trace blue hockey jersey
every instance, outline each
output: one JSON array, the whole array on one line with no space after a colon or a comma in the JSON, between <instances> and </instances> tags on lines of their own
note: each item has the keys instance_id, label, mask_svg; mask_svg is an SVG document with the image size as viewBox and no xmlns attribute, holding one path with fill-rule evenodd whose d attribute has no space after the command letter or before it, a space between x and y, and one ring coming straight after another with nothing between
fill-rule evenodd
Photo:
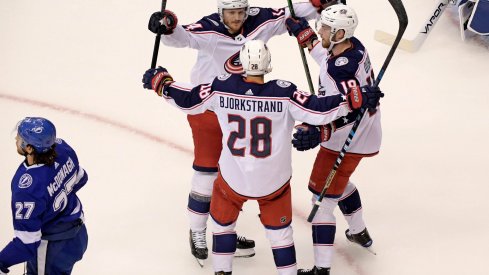
<instances>
[{"instance_id":1,"label":"blue hockey jersey","mask_svg":"<svg viewBox=\"0 0 489 275\"><path fill-rule=\"evenodd\" d=\"M88 177L85 171L79 165L76 153L63 139L56 139L56 145L55 149L57 156L53 165L37 164L29 166L25 161L18 168L11 182L12 197L11 206L15 237L0 253L0 262L5 268L32 259L36 254L36 250L43 237L61 233L66 229L66 225L83 218L82 204L75 193L86 184Z\"/></svg>"}]
</instances>

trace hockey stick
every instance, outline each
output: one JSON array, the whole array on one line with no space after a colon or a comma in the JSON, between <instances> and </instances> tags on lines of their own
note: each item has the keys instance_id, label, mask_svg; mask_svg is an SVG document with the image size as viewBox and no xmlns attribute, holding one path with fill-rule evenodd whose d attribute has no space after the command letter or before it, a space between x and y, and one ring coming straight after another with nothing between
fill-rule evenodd
<instances>
[{"instance_id":1,"label":"hockey stick","mask_svg":"<svg viewBox=\"0 0 489 275\"><path fill-rule=\"evenodd\" d=\"M155 39L153 54L152 58L151 67L153 70L156 66L159 49L161 34L159 30L158 32ZM161 12L163 13L166 7L166 4L167 0L162 0L161 8Z\"/></svg>"},{"instance_id":2,"label":"hockey stick","mask_svg":"<svg viewBox=\"0 0 489 275\"><path fill-rule=\"evenodd\" d=\"M399 46L400 49L410 52L416 52L420 48L439 19L447 7L450 0L439 0L430 16L421 28L419 32L413 40L402 39ZM391 45L396 37L393 35L380 30L376 30L374 36L375 40L385 44Z\"/></svg>"},{"instance_id":3,"label":"hockey stick","mask_svg":"<svg viewBox=\"0 0 489 275\"><path fill-rule=\"evenodd\" d=\"M361 108L359 114L356 116L354 124L337 158L335 163L326 180L326 183L323 189L315 203L313 207L307 220L308 222L312 222L327 191L346 153L366 110L365 108ZM396 37L393 44L375 81L373 85L374 87L378 86L392 58L407 27L408 23L408 18L405 9L401 0L388 0L392 6L398 18L399 24L399 29Z\"/></svg>"},{"instance_id":4,"label":"hockey stick","mask_svg":"<svg viewBox=\"0 0 489 275\"><path fill-rule=\"evenodd\" d=\"M306 75L307 80L310 92L312 93L310 94L315 94L315 92L311 77L309 68L307 60L304 51L304 47L303 49L299 43L298 44L301 56L302 61ZM295 13L292 2L291 0L287 0L290 13L292 18L296 18Z\"/></svg>"}]
</instances>

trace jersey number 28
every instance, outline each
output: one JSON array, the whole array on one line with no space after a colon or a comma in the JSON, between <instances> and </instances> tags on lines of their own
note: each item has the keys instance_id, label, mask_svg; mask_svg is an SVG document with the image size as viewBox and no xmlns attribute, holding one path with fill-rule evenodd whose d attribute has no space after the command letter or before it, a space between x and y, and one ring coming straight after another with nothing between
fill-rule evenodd
<instances>
[{"instance_id":1,"label":"jersey number 28","mask_svg":"<svg viewBox=\"0 0 489 275\"><path fill-rule=\"evenodd\" d=\"M271 155L271 135L272 121L265 117L256 117L249 120L250 132L251 136L249 152L252 156L259 158L265 158ZM230 133L227 143L228 148L234 156L245 156L246 147L236 148L235 145L237 139L242 139L246 138L246 129L247 123L246 119L238 115L228 114L228 123L238 123L238 130Z\"/></svg>"}]
</instances>

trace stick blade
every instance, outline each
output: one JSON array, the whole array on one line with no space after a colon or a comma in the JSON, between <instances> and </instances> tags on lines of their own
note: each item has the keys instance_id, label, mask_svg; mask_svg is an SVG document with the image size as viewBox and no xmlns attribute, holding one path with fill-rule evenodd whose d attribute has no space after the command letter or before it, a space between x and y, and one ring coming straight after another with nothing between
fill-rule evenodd
<instances>
[{"instance_id":1,"label":"stick blade","mask_svg":"<svg viewBox=\"0 0 489 275\"><path fill-rule=\"evenodd\" d=\"M388 45L392 45L396 38L396 36L380 30L376 30L374 35L374 39L384 44ZM405 51L410 52L415 52L419 50L419 46L415 41L411 41L406 39L401 39L399 44L399 48Z\"/></svg>"}]
</instances>

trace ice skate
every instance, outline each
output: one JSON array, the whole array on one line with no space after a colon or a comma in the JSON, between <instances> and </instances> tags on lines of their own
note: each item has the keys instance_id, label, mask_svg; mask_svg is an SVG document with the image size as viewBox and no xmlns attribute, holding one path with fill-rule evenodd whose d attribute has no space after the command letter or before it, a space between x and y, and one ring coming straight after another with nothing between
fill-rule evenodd
<instances>
[{"instance_id":1,"label":"ice skate","mask_svg":"<svg viewBox=\"0 0 489 275\"><path fill-rule=\"evenodd\" d=\"M205 229L202 231L194 231L190 230L189 233L189 239L191 250L192 255L195 257L199 265L202 267L204 266L204 260L208 258L208 250L206 242L206 231Z\"/></svg>"},{"instance_id":2,"label":"ice skate","mask_svg":"<svg viewBox=\"0 0 489 275\"><path fill-rule=\"evenodd\" d=\"M329 275L330 273L330 268L319 268L315 266L311 269L298 269L297 275Z\"/></svg>"},{"instance_id":3,"label":"ice skate","mask_svg":"<svg viewBox=\"0 0 489 275\"><path fill-rule=\"evenodd\" d=\"M355 234L351 234L348 228L345 232L346 237L349 241L357 244L365 248L371 253L375 255L376 255L376 251L375 253L371 248L373 241L369 234L368 230L365 228L364 230L359 233Z\"/></svg>"},{"instance_id":4,"label":"ice skate","mask_svg":"<svg viewBox=\"0 0 489 275\"><path fill-rule=\"evenodd\" d=\"M254 241L238 235L237 238L237 244L236 248L235 257L245 258L252 257L255 255L254 246L255 248L255 243Z\"/></svg>"}]
</instances>

